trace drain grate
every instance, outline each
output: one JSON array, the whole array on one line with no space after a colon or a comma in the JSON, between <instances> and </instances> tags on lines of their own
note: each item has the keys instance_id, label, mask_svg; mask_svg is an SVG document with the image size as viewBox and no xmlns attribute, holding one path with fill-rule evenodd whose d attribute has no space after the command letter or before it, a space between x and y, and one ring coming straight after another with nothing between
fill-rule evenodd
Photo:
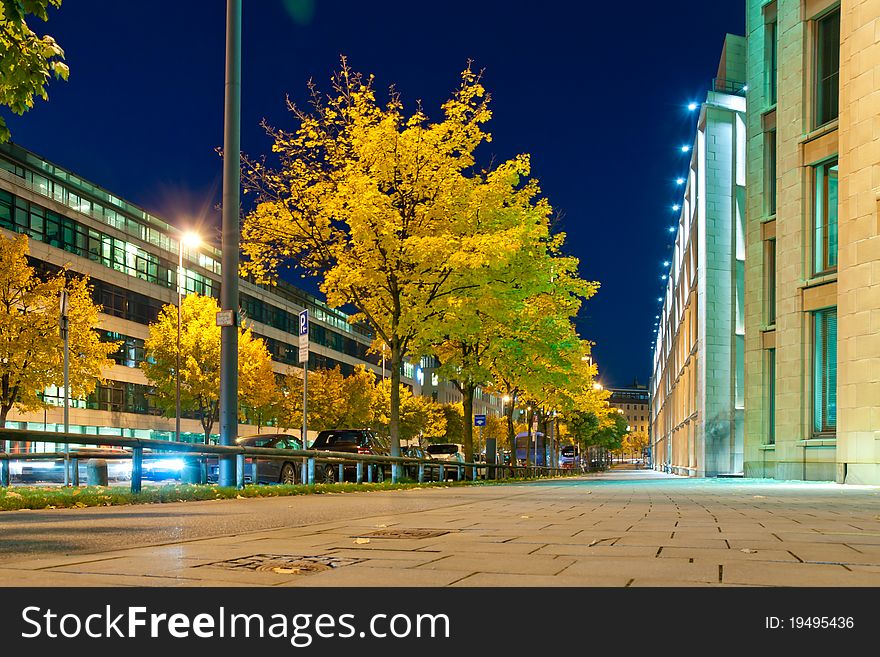
<instances>
[{"instance_id":1,"label":"drain grate","mask_svg":"<svg viewBox=\"0 0 880 657\"><path fill-rule=\"evenodd\" d=\"M347 558L319 555L313 556L266 554L258 554L239 558L205 564L201 567L214 567L238 570L247 570L259 572L273 572L279 574L292 574L303 575L321 572L358 563L364 560L355 558Z\"/></svg>"},{"instance_id":2,"label":"drain grate","mask_svg":"<svg viewBox=\"0 0 880 657\"><path fill-rule=\"evenodd\" d=\"M384 529L365 534L360 535L361 537L376 538L403 539L422 539L438 537L450 533L449 530L426 529L413 528L409 529Z\"/></svg>"}]
</instances>

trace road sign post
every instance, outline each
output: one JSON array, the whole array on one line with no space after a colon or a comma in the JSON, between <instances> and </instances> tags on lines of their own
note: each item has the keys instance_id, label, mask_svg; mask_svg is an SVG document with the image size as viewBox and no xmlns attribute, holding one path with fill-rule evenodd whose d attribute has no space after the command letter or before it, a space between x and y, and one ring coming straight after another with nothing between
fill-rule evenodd
<instances>
[{"instance_id":1,"label":"road sign post","mask_svg":"<svg viewBox=\"0 0 880 657\"><path fill-rule=\"evenodd\" d=\"M302 365L303 369L303 411L302 442L304 450L308 447L307 436L307 399L308 377L309 343L309 322L308 309L299 312L299 361Z\"/></svg>"},{"instance_id":2,"label":"road sign post","mask_svg":"<svg viewBox=\"0 0 880 657\"><path fill-rule=\"evenodd\" d=\"M483 434L483 428L486 424L486 414L474 414L474 426L479 428L477 451L479 455L481 453L481 449Z\"/></svg>"}]
</instances>

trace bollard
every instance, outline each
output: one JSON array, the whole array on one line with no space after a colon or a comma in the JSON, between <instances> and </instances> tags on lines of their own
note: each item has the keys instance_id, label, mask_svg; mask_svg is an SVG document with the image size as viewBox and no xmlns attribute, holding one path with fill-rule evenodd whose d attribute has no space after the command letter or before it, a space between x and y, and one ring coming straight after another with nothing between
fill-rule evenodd
<instances>
[{"instance_id":1,"label":"bollard","mask_svg":"<svg viewBox=\"0 0 880 657\"><path fill-rule=\"evenodd\" d=\"M344 480L344 464L340 463L338 467L338 482L343 484Z\"/></svg>"},{"instance_id":2,"label":"bollard","mask_svg":"<svg viewBox=\"0 0 880 657\"><path fill-rule=\"evenodd\" d=\"M419 462L418 467L418 482L420 483L424 483L424 463Z\"/></svg>"},{"instance_id":3,"label":"bollard","mask_svg":"<svg viewBox=\"0 0 880 657\"><path fill-rule=\"evenodd\" d=\"M73 458L70 460L71 474L71 484L74 488L79 486L79 461L77 458Z\"/></svg>"},{"instance_id":4,"label":"bollard","mask_svg":"<svg viewBox=\"0 0 880 657\"><path fill-rule=\"evenodd\" d=\"M359 460L356 464L356 483L359 484L363 483L363 470L364 462Z\"/></svg>"},{"instance_id":5,"label":"bollard","mask_svg":"<svg viewBox=\"0 0 880 657\"><path fill-rule=\"evenodd\" d=\"M259 484L258 475L258 465L255 457L252 461L252 484Z\"/></svg>"},{"instance_id":6,"label":"bollard","mask_svg":"<svg viewBox=\"0 0 880 657\"><path fill-rule=\"evenodd\" d=\"M478 468L479 467L475 466L472 469L473 474L472 475L472 480L475 481L478 479Z\"/></svg>"},{"instance_id":7,"label":"bollard","mask_svg":"<svg viewBox=\"0 0 880 657\"><path fill-rule=\"evenodd\" d=\"M140 493L142 488L142 472L143 448L139 447L135 447L132 451L132 463L131 486L131 493Z\"/></svg>"},{"instance_id":8,"label":"bollard","mask_svg":"<svg viewBox=\"0 0 880 657\"><path fill-rule=\"evenodd\" d=\"M308 458L303 456L301 465L300 480L302 484L308 484Z\"/></svg>"},{"instance_id":9,"label":"bollard","mask_svg":"<svg viewBox=\"0 0 880 657\"><path fill-rule=\"evenodd\" d=\"M244 454L236 454L236 488L241 491L244 487L245 458ZM256 481L254 479L254 484Z\"/></svg>"},{"instance_id":10,"label":"bollard","mask_svg":"<svg viewBox=\"0 0 880 657\"><path fill-rule=\"evenodd\" d=\"M442 462L439 466L439 481L445 481L445 468Z\"/></svg>"},{"instance_id":11,"label":"bollard","mask_svg":"<svg viewBox=\"0 0 880 657\"><path fill-rule=\"evenodd\" d=\"M399 479L399 473L400 463L392 463L391 468L391 477L392 483L398 483Z\"/></svg>"},{"instance_id":12,"label":"bollard","mask_svg":"<svg viewBox=\"0 0 880 657\"><path fill-rule=\"evenodd\" d=\"M308 469L307 467L308 475L308 485L315 485L315 457L308 457Z\"/></svg>"},{"instance_id":13,"label":"bollard","mask_svg":"<svg viewBox=\"0 0 880 657\"><path fill-rule=\"evenodd\" d=\"M462 467L461 466L457 466L457 470L456 481L462 481L463 477Z\"/></svg>"},{"instance_id":14,"label":"bollard","mask_svg":"<svg viewBox=\"0 0 880 657\"><path fill-rule=\"evenodd\" d=\"M367 480L368 484L373 482L373 465L368 463L367 468Z\"/></svg>"},{"instance_id":15,"label":"bollard","mask_svg":"<svg viewBox=\"0 0 880 657\"><path fill-rule=\"evenodd\" d=\"M109 481L107 461L103 459L88 459L86 466L87 485L94 486L108 486Z\"/></svg>"},{"instance_id":16,"label":"bollard","mask_svg":"<svg viewBox=\"0 0 880 657\"><path fill-rule=\"evenodd\" d=\"M0 487L7 487L11 485L10 476L10 472L9 463L8 459L3 459L0 463Z\"/></svg>"}]
</instances>

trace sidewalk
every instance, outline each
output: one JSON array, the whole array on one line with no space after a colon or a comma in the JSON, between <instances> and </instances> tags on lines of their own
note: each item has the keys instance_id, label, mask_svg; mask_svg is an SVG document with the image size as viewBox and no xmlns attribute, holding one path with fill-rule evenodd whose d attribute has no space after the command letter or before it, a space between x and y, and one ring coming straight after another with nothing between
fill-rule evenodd
<instances>
[{"instance_id":1,"label":"sidewalk","mask_svg":"<svg viewBox=\"0 0 880 657\"><path fill-rule=\"evenodd\" d=\"M418 511L384 512L377 515L145 547L40 559L20 559L0 563L0 586L723 586L880 586L880 489L832 484L728 479L694 480L629 468L577 479L492 487L399 491L397 496L439 496L433 502L449 497L449 504ZM192 512L211 513L211 502L181 505ZM368 492L335 497L340 509ZM259 512L260 500L237 500ZM306 498L289 498L292 505Z\"/></svg>"}]
</instances>

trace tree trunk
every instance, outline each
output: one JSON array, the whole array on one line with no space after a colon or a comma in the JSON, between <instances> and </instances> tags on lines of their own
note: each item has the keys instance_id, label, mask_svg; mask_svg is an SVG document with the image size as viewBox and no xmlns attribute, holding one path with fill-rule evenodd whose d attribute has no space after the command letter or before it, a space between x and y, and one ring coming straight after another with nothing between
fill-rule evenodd
<instances>
[{"instance_id":1,"label":"tree trunk","mask_svg":"<svg viewBox=\"0 0 880 657\"><path fill-rule=\"evenodd\" d=\"M463 396L463 417L464 421L463 432L463 440L465 461L469 462L473 462L474 458L473 445L473 405L475 390L475 384L468 382L461 382L461 389ZM470 479L472 475L469 468L466 476Z\"/></svg>"},{"instance_id":2,"label":"tree trunk","mask_svg":"<svg viewBox=\"0 0 880 657\"><path fill-rule=\"evenodd\" d=\"M400 408L400 403L401 357L399 345L393 339L391 350L391 364L390 381L391 385L390 398L390 444L391 456L399 457L401 453L400 446L399 426Z\"/></svg>"},{"instance_id":3,"label":"tree trunk","mask_svg":"<svg viewBox=\"0 0 880 657\"><path fill-rule=\"evenodd\" d=\"M525 450L525 466L531 466L531 456L533 448L532 445L532 415L534 411L528 410L526 415L527 427L527 438Z\"/></svg>"},{"instance_id":4,"label":"tree trunk","mask_svg":"<svg viewBox=\"0 0 880 657\"><path fill-rule=\"evenodd\" d=\"M9 411L11 410L11 406L2 405L4 406L0 406L0 428L5 428L7 416ZM2 443L3 451L7 453L11 452L11 441L4 440Z\"/></svg>"},{"instance_id":5,"label":"tree trunk","mask_svg":"<svg viewBox=\"0 0 880 657\"><path fill-rule=\"evenodd\" d=\"M516 439L513 419L514 411L514 396L510 394L510 402L508 403L508 407L505 411L507 423L508 442L510 450L510 465L516 465ZM511 469L511 475L515 471Z\"/></svg>"}]
</instances>

